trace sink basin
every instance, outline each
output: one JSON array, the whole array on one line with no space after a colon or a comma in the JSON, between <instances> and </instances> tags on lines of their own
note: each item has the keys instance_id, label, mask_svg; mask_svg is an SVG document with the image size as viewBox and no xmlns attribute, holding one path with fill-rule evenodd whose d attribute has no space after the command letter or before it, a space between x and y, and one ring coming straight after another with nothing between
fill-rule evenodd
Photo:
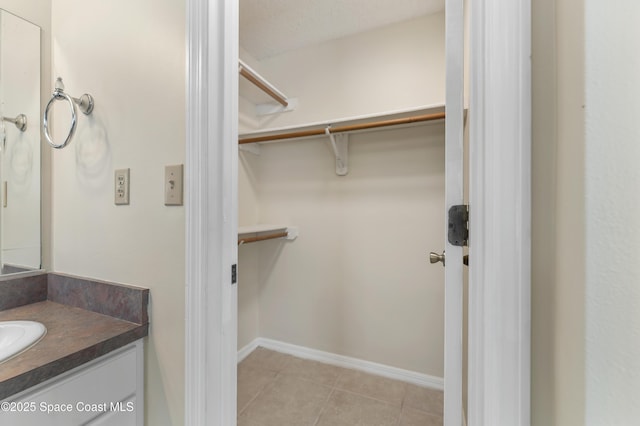
<instances>
[{"instance_id":1,"label":"sink basin","mask_svg":"<svg viewBox=\"0 0 640 426\"><path fill-rule=\"evenodd\" d=\"M11 358L30 348L43 338L47 331L45 326L39 322L31 321L0 321L0 363L6 361Z\"/></svg>"}]
</instances>

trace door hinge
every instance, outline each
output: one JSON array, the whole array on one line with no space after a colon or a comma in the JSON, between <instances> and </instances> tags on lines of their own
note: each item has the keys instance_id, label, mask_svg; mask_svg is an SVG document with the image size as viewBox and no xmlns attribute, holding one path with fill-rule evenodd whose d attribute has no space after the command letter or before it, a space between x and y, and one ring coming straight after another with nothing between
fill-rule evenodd
<instances>
[{"instance_id":1,"label":"door hinge","mask_svg":"<svg viewBox=\"0 0 640 426\"><path fill-rule=\"evenodd\" d=\"M454 205L449 209L448 216L448 239L449 243L455 246L467 246L469 233L468 223L469 217L469 210L468 205Z\"/></svg>"},{"instance_id":2,"label":"door hinge","mask_svg":"<svg viewBox=\"0 0 640 426\"><path fill-rule=\"evenodd\" d=\"M231 283L232 285L237 283L237 264L233 264L231 268Z\"/></svg>"}]
</instances>

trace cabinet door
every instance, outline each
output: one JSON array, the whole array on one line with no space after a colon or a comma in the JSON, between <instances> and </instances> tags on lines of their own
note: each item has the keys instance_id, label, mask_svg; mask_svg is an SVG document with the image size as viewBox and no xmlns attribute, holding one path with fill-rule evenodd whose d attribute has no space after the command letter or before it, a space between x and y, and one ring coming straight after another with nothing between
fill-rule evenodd
<instances>
[{"instance_id":1,"label":"cabinet door","mask_svg":"<svg viewBox=\"0 0 640 426\"><path fill-rule=\"evenodd\" d=\"M112 409L112 405L122 401L128 401L136 396L138 385L138 373L144 371L138 364L141 358L142 342L140 341L113 354L109 354L85 366L84 365L6 400L14 404L16 409L26 408L30 411L1 412L0 417L0 425L23 426L66 426L83 425L102 416ZM131 423L117 423L121 425L135 425L136 411L145 409L142 406L138 407L134 398L133 416L128 416L135 420Z\"/></svg>"},{"instance_id":2,"label":"cabinet door","mask_svg":"<svg viewBox=\"0 0 640 426\"><path fill-rule=\"evenodd\" d=\"M137 426L136 410L137 404L136 397L135 395L130 398L118 404L117 403L118 411L110 411L87 423L86 426Z\"/></svg>"}]
</instances>

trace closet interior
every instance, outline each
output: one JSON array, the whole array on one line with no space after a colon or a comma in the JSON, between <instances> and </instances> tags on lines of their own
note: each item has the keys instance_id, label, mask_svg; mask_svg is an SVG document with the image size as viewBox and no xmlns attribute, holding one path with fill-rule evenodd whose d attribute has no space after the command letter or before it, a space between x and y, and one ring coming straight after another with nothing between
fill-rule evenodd
<instances>
[{"instance_id":1,"label":"closet interior","mask_svg":"<svg viewBox=\"0 0 640 426\"><path fill-rule=\"evenodd\" d=\"M444 143L445 57L445 8L299 46L265 46L271 37L257 33L255 17L242 2L240 11L239 124L238 348L240 361L258 346L298 356L381 374L428 388L442 389L444 365L444 267L429 264L428 251L441 251L444 239L445 155ZM303 24L296 31L306 31Z\"/></svg>"}]
</instances>

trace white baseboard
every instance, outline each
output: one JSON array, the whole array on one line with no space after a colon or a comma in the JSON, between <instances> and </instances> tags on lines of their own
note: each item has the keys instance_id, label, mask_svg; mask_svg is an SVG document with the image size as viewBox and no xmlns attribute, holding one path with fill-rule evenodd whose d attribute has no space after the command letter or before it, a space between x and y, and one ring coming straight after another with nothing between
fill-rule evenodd
<instances>
[{"instance_id":1,"label":"white baseboard","mask_svg":"<svg viewBox=\"0 0 640 426\"><path fill-rule=\"evenodd\" d=\"M239 363L245 359L248 355L256 349L259 345L260 338L256 338L238 351L238 363Z\"/></svg>"},{"instance_id":2,"label":"white baseboard","mask_svg":"<svg viewBox=\"0 0 640 426\"><path fill-rule=\"evenodd\" d=\"M413 384L424 387L440 390L444 390L444 383L443 378L407 370L359 359L300 346L264 338L258 338L253 341L241 349L238 353L238 363L248 356L255 349L260 346L268 349L302 358L320 362L335 366L357 370L380 376Z\"/></svg>"}]
</instances>

